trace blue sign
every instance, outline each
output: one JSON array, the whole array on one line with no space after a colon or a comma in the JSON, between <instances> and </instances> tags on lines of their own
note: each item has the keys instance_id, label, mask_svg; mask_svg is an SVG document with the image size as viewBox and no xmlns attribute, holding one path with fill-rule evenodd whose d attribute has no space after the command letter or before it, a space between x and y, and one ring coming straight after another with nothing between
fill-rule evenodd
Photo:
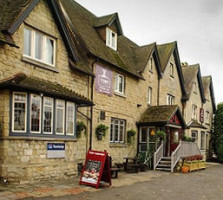
<instances>
[{"instance_id":1,"label":"blue sign","mask_svg":"<svg viewBox=\"0 0 223 200\"><path fill-rule=\"evenodd\" d=\"M47 143L47 150L65 150L65 143Z\"/></svg>"},{"instance_id":2,"label":"blue sign","mask_svg":"<svg viewBox=\"0 0 223 200\"><path fill-rule=\"evenodd\" d=\"M64 158L65 156L65 143L47 143L47 158Z\"/></svg>"}]
</instances>

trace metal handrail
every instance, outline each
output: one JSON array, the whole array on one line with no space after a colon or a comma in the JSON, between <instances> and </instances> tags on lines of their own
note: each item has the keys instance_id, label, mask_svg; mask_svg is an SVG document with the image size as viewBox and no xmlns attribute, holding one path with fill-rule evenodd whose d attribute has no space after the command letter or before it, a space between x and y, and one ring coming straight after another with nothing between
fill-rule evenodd
<instances>
[{"instance_id":1,"label":"metal handrail","mask_svg":"<svg viewBox=\"0 0 223 200\"><path fill-rule=\"evenodd\" d=\"M159 148L158 148L154 154L154 169L155 171L156 167L163 156L164 155L163 152L164 147L163 149L164 144L162 140L162 143Z\"/></svg>"}]
</instances>

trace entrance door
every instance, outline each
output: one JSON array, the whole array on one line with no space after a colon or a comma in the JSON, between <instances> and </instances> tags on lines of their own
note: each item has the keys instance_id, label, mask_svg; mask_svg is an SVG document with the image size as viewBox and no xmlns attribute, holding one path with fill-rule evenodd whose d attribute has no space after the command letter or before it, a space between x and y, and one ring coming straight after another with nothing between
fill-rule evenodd
<instances>
[{"instance_id":1,"label":"entrance door","mask_svg":"<svg viewBox=\"0 0 223 200\"><path fill-rule=\"evenodd\" d=\"M171 128L170 131L171 132L170 137L170 156L172 153L177 147L179 143L180 135L179 136L179 131L180 130L176 129Z\"/></svg>"},{"instance_id":2,"label":"entrance door","mask_svg":"<svg viewBox=\"0 0 223 200\"><path fill-rule=\"evenodd\" d=\"M156 148L155 145L156 145L155 142L155 128L153 127L142 127L140 128L139 145L139 152L147 152L149 149L149 152L154 152Z\"/></svg>"}]
</instances>

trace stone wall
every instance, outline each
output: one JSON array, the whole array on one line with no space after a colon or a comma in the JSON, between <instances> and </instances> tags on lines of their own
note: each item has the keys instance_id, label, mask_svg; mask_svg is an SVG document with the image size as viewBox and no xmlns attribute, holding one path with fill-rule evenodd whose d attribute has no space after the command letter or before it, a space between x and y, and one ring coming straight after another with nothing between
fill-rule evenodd
<instances>
[{"instance_id":1,"label":"stone wall","mask_svg":"<svg viewBox=\"0 0 223 200\"><path fill-rule=\"evenodd\" d=\"M19 72L22 72L35 77L53 82L57 82L63 86L68 88L83 96L90 98L89 77L79 73L71 69L68 62L68 54L62 38L46 1L43 0L39 2L29 15L13 35L13 39L20 48L16 48L1 44L0 47L0 79L8 78ZM82 133L82 137L77 139L60 139L40 137L31 137L9 136L10 126L10 92L6 90L0 92L0 172L0 176L4 177L11 182L27 183L28 182L35 182L50 179L66 178L77 174L77 165L79 162L83 163L88 147L86 138ZM41 31L56 39L56 64L55 69L48 69L24 60L23 55L23 34L24 26L29 26ZM46 158L46 146L48 142L65 143L66 147L65 154L66 154L65 158L52 159ZM77 113L77 121L81 120L86 124L90 123L84 117ZM88 114L90 110L87 108L79 108L83 113Z\"/></svg>"},{"instance_id":2,"label":"stone wall","mask_svg":"<svg viewBox=\"0 0 223 200\"><path fill-rule=\"evenodd\" d=\"M100 150L107 150L112 157L114 162L123 162L123 157L128 156L135 156L137 148L137 133L135 136L133 143L129 144L127 142L127 130L133 129L137 132L136 124L139 120L141 115L150 105L147 104L148 91L148 87L152 87L152 105L157 105L158 76L155 66L154 59L153 62L153 72L149 71L150 62L148 62L143 74L144 80L140 80L136 78L132 77L125 73L116 70L110 66L103 65L102 63L96 63L102 67L109 68L113 73L113 85L114 87L116 73L123 75L125 78L125 95L116 94L113 89L113 94L111 97L100 93L94 92L94 98L93 100L95 104L93 112L93 149ZM116 118L126 120L125 143L116 143L110 142L110 130L111 118ZM102 123L109 127L106 135L102 141L98 141L95 135L95 130L98 124ZM106 119L102 121L99 120L100 111L105 111L106 115ZM94 90L95 92L95 85Z\"/></svg>"},{"instance_id":3,"label":"stone wall","mask_svg":"<svg viewBox=\"0 0 223 200\"><path fill-rule=\"evenodd\" d=\"M159 100L159 105L167 105L167 94L173 95L175 99L174 101L174 105L179 105L181 112L182 110L182 102L181 104L182 92L180 82L176 65L175 60L173 54L172 54L165 70L163 73L163 76L161 80L160 81ZM174 74L172 77L170 74L170 63L172 63L174 67Z\"/></svg>"}]
</instances>

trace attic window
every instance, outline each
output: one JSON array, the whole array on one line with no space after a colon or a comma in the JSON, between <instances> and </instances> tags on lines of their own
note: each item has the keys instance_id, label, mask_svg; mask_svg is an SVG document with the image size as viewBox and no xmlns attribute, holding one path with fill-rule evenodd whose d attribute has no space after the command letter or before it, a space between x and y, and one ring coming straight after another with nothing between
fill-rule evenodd
<instances>
[{"instance_id":1,"label":"attic window","mask_svg":"<svg viewBox=\"0 0 223 200\"><path fill-rule=\"evenodd\" d=\"M117 33L113 32L111 29L107 28L106 29L106 45L116 51L117 49Z\"/></svg>"}]
</instances>

